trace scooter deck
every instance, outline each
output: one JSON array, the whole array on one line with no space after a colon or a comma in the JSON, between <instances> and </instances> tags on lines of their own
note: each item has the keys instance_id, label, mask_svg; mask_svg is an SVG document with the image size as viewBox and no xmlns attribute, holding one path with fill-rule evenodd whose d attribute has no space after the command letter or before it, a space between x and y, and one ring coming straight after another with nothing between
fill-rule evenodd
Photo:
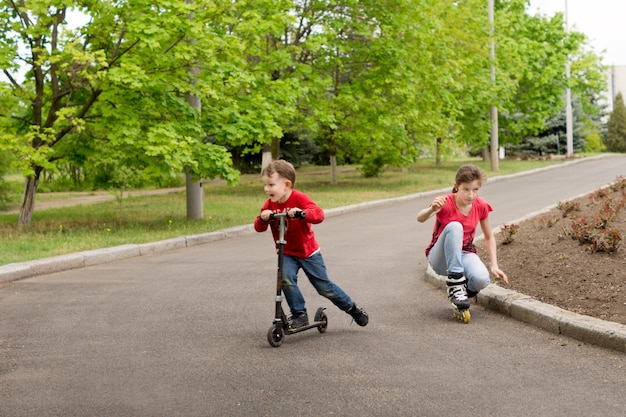
<instances>
[{"instance_id":1,"label":"scooter deck","mask_svg":"<svg viewBox=\"0 0 626 417\"><path fill-rule=\"evenodd\" d=\"M293 329L287 326L284 327L285 334L289 334L288 335L296 333L314 328L318 328L321 326L325 325L327 323L324 321L314 321L312 322L311 322L307 325L303 326Z\"/></svg>"}]
</instances>

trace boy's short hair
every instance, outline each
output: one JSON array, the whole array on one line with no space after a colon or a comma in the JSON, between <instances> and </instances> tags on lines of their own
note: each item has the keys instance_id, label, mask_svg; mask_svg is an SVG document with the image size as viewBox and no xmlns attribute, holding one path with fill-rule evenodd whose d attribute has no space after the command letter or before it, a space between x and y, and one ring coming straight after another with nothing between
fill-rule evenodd
<instances>
[{"instance_id":1,"label":"boy's short hair","mask_svg":"<svg viewBox=\"0 0 626 417\"><path fill-rule=\"evenodd\" d=\"M281 177L291 181L293 187L296 181L296 172L294 166L290 162L283 160L274 160L267 165L262 171L260 176L270 176L276 173Z\"/></svg>"}]
</instances>

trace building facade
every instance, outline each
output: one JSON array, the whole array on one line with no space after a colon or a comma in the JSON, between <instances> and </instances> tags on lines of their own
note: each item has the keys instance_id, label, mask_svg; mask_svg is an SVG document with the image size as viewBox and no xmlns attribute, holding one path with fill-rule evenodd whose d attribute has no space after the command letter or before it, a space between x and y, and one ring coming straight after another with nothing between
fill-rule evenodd
<instances>
[{"instance_id":1,"label":"building facade","mask_svg":"<svg viewBox=\"0 0 626 417\"><path fill-rule=\"evenodd\" d=\"M612 111L615 97L620 91L622 94L622 96L626 98L626 65L622 66L614 66L610 67L607 71L608 85L608 92L607 99L609 107L609 111Z\"/></svg>"}]
</instances>

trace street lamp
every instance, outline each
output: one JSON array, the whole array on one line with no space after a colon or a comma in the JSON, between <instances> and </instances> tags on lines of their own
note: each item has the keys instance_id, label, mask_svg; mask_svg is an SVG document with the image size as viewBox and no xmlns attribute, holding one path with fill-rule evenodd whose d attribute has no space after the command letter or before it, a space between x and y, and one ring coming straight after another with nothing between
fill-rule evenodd
<instances>
[{"instance_id":1,"label":"street lamp","mask_svg":"<svg viewBox=\"0 0 626 417\"><path fill-rule=\"evenodd\" d=\"M573 157L573 123L572 106L571 99L570 76L570 64L569 53L566 62L566 80L567 84L566 93L566 126L567 148L567 157L569 158ZM566 34L569 35L568 12L568 4L567 0L565 0L565 16Z\"/></svg>"},{"instance_id":2,"label":"street lamp","mask_svg":"<svg viewBox=\"0 0 626 417\"><path fill-rule=\"evenodd\" d=\"M499 159L498 126L498 110L495 104L492 104L490 108L491 129L490 142L491 166L491 170L495 172L499 171ZM488 17L490 28L491 47L490 51L491 71L491 81L495 86L496 80L495 55L494 22L494 0L488 0Z\"/></svg>"}]
</instances>

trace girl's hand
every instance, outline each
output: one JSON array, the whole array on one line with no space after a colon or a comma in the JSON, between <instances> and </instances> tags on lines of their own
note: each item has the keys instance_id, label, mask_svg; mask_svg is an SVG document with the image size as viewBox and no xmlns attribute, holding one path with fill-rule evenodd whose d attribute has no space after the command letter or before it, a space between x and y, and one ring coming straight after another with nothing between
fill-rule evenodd
<instances>
[{"instance_id":1,"label":"girl's hand","mask_svg":"<svg viewBox=\"0 0 626 417\"><path fill-rule=\"evenodd\" d=\"M417 221L421 223L425 222L427 220L432 216L439 212L446 203L446 196L440 196L435 198L431 204L426 208L422 209L417 216Z\"/></svg>"},{"instance_id":2,"label":"girl's hand","mask_svg":"<svg viewBox=\"0 0 626 417\"><path fill-rule=\"evenodd\" d=\"M435 198L431 204L431 210L435 213L436 213L445 205L446 201L446 196L438 196L440 197Z\"/></svg>"},{"instance_id":3,"label":"girl's hand","mask_svg":"<svg viewBox=\"0 0 626 417\"><path fill-rule=\"evenodd\" d=\"M502 279L503 282L508 285L509 281L507 275L498 267L496 266L491 268L491 273L495 276L501 279Z\"/></svg>"}]
</instances>

